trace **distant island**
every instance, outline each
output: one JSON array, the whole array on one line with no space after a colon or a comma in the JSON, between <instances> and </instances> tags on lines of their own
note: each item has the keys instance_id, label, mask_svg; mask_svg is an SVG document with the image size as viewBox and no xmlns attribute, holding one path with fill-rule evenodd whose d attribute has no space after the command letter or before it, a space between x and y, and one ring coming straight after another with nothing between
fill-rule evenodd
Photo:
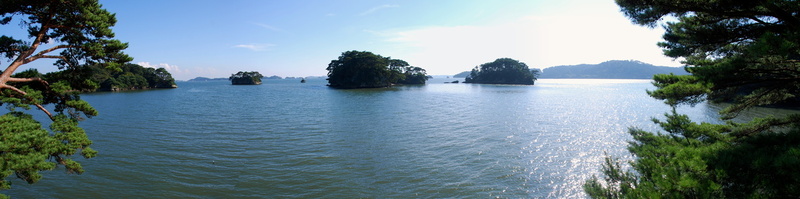
<instances>
[{"instance_id":1,"label":"distant island","mask_svg":"<svg viewBox=\"0 0 800 199\"><path fill-rule=\"evenodd\" d=\"M531 70L526 64L510 58L499 58L492 62L486 63L475 67L465 79L464 83L496 84L510 84L533 85L538 75L538 69Z\"/></svg>"},{"instance_id":2,"label":"distant island","mask_svg":"<svg viewBox=\"0 0 800 199\"><path fill-rule=\"evenodd\" d=\"M228 78L215 78L201 77L197 77L186 81L195 82L213 81L227 81L230 79Z\"/></svg>"},{"instance_id":3,"label":"distant island","mask_svg":"<svg viewBox=\"0 0 800 199\"><path fill-rule=\"evenodd\" d=\"M239 72L230 76L229 79L233 85L260 85L262 82L263 75L256 71L247 72L241 71L239 71Z\"/></svg>"},{"instance_id":4,"label":"distant island","mask_svg":"<svg viewBox=\"0 0 800 199\"><path fill-rule=\"evenodd\" d=\"M298 80L303 79L323 79L327 77L323 76L317 76L297 77L283 77L277 76L273 75L275 76L266 77L261 79L285 79L289 80L296 79ZM198 77L191 79L185 81L192 82L197 82L216 81L228 81L231 79L227 78L217 78L201 77Z\"/></svg>"},{"instance_id":5,"label":"distant island","mask_svg":"<svg viewBox=\"0 0 800 199\"><path fill-rule=\"evenodd\" d=\"M281 77L276 75L272 75L274 76L267 77L264 79L284 79Z\"/></svg>"},{"instance_id":6,"label":"distant island","mask_svg":"<svg viewBox=\"0 0 800 199\"><path fill-rule=\"evenodd\" d=\"M667 74L672 73L678 75L689 75L682 67L677 67L657 66L639 61L629 60L613 60L597 64L588 64L572 65L556 66L543 69L543 71L540 78L581 78L604 79L651 79L656 74Z\"/></svg>"}]
</instances>

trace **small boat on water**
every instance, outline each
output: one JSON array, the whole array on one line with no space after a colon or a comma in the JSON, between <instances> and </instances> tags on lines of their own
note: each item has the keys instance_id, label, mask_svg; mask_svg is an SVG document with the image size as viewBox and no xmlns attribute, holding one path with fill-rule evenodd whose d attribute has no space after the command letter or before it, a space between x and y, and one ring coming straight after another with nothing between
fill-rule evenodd
<instances>
[{"instance_id":1,"label":"small boat on water","mask_svg":"<svg viewBox=\"0 0 800 199\"><path fill-rule=\"evenodd\" d=\"M303 77L303 80L302 78L300 82L302 83L306 83L306 81Z\"/></svg>"}]
</instances>

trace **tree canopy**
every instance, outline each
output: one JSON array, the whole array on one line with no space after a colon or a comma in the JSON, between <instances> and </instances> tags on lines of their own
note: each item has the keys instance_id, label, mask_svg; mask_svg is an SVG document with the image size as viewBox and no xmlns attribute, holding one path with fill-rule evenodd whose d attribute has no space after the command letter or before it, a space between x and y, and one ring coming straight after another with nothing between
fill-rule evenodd
<instances>
[{"instance_id":1,"label":"tree canopy","mask_svg":"<svg viewBox=\"0 0 800 199\"><path fill-rule=\"evenodd\" d=\"M327 68L328 72L328 86L335 88L343 88L347 89L358 88L376 88L387 87L396 84L425 84L428 78L426 71L419 67L412 66L405 61L388 57L384 57L367 51L348 51L343 53L337 60L332 60Z\"/></svg>"},{"instance_id":2,"label":"tree canopy","mask_svg":"<svg viewBox=\"0 0 800 199\"><path fill-rule=\"evenodd\" d=\"M234 74L232 74L229 78L233 85L257 85L262 83L262 81L263 75L256 71L244 72L246 71L239 71L238 73Z\"/></svg>"},{"instance_id":3,"label":"tree canopy","mask_svg":"<svg viewBox=\"0 0 800 199\"><path fill-rule=\"evenodd\" d=\"M539 73L538 69L530 70L526 64L510 58L499 58L492 62L486 63L475 67L465 79L465 83L501 84L514 84L533 85Z\"/></svg>"},{"instance_id":4,"label":"tree canopy","mask_svg":"<svg viewBox=\"0 0 800 199\"><path fill-rule=\"evenodd\" d=\"M583 187L590 196L598 198L783 198L800 198L800 115L755 118L745 123L736 123L729 120L724 124L696 123L675 111L674 107L681 105L694 105L710 99L715 102L723 101L732 103L720 112L724 119L731 119L751 107L769 105L784 105L797 99L800 93L800 4L793 0L753 1L730 1L616 0L622 11L635 23L653 27L661 23L664 17L670 16L676 19L665 23L664 41L658 44L664 49L665 55L675 58L684 58L687 69L692 75L655 75L653 83L658 89L647 92L653 97L673 106L673 111L667 114L665 120L654 120L666 133L653 133L633 128L629 131L634 140L630 142L629 151L638 158L630 164L633 171L625 171L620 164L608 159L603 170L603 182L596 178L588 181Z\"/></svg>"},{"instance_id":5,"label":"tree canopy","mask_svg":"<svg viewBox=\"0 0 800 199\"><path fill-rule=\"evenodd\" d=\"M97 111L79 97L78 91L95 85L84 84L85 79L72 79L49 82L38 76L38 72L32 71L24 72L14 76L20 66L42 59L56 59L54 65L76 76L87 75L79 69L88 65L96 65L115 70L120 70L119 65L133 60L121 51L127 48L127 44L114 39L114 34L110 28L116 23L115 15L101 8L96 0L39 0L33 1L12 0L0 2L0 25L7 25L13 21L15 26L19 26L30 40L18 39L5 35L0 36L0 54L8 61L8 66L0 75L0 105L4 105L10 112L0 116L0 160L0 189L9 189L12 183L5 178L13 175L29 183L34 183L43 178L39 171L54 169L58 165L63 165L69 173L80 173L85 172L80 164L69 157L77 153L86 158L94 157L98 152L89 147L92 143L84 131L76 124L84 118L98 115ZM27 110L33 107L52 120L49 130L43 128Z\"/></svg>"}]
</instances>

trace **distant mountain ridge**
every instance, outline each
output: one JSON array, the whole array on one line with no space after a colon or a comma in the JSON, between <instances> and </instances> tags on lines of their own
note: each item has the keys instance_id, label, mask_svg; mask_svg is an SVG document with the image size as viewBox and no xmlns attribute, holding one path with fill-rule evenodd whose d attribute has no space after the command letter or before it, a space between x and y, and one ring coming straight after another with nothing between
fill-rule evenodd
<instances>
[{"instance_id":1,"label":"distant mountain ridge","mask_svg":"<svg viewBox=\"0 0 800 199\"><path fill-rule=\"evenodd\" d=\"M656 74L667 74L672 73L678 75L689 75L682 67L677 67L657 66L639 61L631 60L613 60L597 64L589 64L571 65L555 66L543 69L542 73L538 78L578 78L601 79L651 79Z\"/></svg>"},{"instance_id":2,"label":"distant mountain ridge","mask_svg":"<svg viewBox=\"0 0 800 199\"><path fill-rule=\"evenodd\" d=\"M470 71L465 71L460 73L459 73L453 76L455 78L465 78L472 72Z\"/></svg>"}]
</instances>

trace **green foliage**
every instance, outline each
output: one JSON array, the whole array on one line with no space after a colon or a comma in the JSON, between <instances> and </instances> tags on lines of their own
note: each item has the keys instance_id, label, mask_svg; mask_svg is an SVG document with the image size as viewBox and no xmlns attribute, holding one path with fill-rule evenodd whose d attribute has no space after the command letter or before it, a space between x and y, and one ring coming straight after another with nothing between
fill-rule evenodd
<instances>
[{"instance_id":1,"label":"green foliage","mask_svg":"<svg viewBox=\"0 0 800 199\"><path fill-rule=\"evenodd\" d=\"M700 81L697 76L687 75L661 74L653 75L653 83L658 89L654 91L648 91L648 94L657 99L666 101L664 102L674 106L682 104L695 105L705 100L705 94L710 92L711 85L708 83Z\"/></svg>"},{"instance_id":2,"label":"green foliage","mask_svg":"<svg viewBox=\"0 0 800 199\"><path fill-rule=\"evenodd\" d=\"M743 124L724 124L692 123L686 115L680 115L674 112L666 115L667 121L653 120L668 133L652 133L636 129L629 130L635 141L630 142L629 151L638 158L630 164L635 173L619 169L606 169L610 167L620 168L619 162L606 161L603 172L606 177L602 182L596 178L590 179L583 187L589 195L596 198L651 198L655 197L680 198L794 198L800 194L800 167L796 167L800 162L800 135L794 127L790 132L777 130L764 130L764 126L773 127L775 123L800 121L796 117L788 121L777 119L762 119ZM621 179L615 176L626 176Z\"/></svg>"},{"instance_id":3,"label":"green foliage","mask_svg":"<svg viewBox=\"0 0 800 199\"><path fill-rule=\"evenodd\" d=\"M429 78L425 70L419 67L407 66L408 67L401 68L402 74L401 72L403 78L398 80L397 83L402 84L425 84L426 82Z\"/></svg>"},{"instance_id":4,"label":"green foliage","mask_svg":"<svg viewBox=\"0 0 800 199\"><path fill-rule=\"evenodd\" d=\"M477 66L472 70L469 76L465 78L465 83L501 84L514 84L533 85L539 73L539 70L530 70L526 64L510 58L501 58L494 61Z\"/></svg>"},{"instance_id":5,"label":"green foliage","mask_svg":"<svg viewBox=\"0 0 800 199\"><path fill-rule=\"evenodd\" d=\"M425 70L419 67L410 66L408 63L402 60L385 57L366 51L348 51L343 53L337 60L332 60L327 68L328 72L328 86L335 88L342 88L346 89L359 88L374 88L387 87L396 84L424 84L429 79Z\"/></svg>"},{"instance_id":6,"label":"green foliage","mask_svg":"<svg viewBox=\"0 0 800 199\"><path fill-rule=\"evenodd\" d=\"M729 119L752 107L766 105L783 105L795 103L800 92L800 20L800 4L790 0L768 1L729 1L617 0L623 11L634 23L655 27L663 16L673 16L679 20L666 23L665 41L659 44L667 56L685 59L690 75L655 75L653 84L658 88L648 94L672 106L697 104L706 100L733 102L722 111L723 119ZM605 179L592 178L583 186L590 196L598 198L800 198L800 115L791 115L781 118L769 117L753 119L745 123L736 123L729 121L725 124L693 123L687 116L678 114L674 111L663 120L653 120L667 133L653 133L635 129L628 131L634 138L628 149L638 158L630 163L632 171L604 169ZM618 162L607 161L604 167L620 166ZM631 176L615 182L613 176Z\"/></svg>"},{"instance_id":7,"label":"green foliage","mask_svg":"<svg viewBox=\"0 0 800 199\"><path fill-rule=\"evenodd\" d=\"M23 180L29 183L35 183L43 177L37 171L50 170L54 169L57 164L47 161L51 153L57 153L57 148L58 140L49 135L48 131L42 128L40 124L29 115L22 114L18 112L13 112L0 116L0 135L4 141L0 145L0 150L4 152L0 154L4 161L1 166L2 179L6 179L12 173ZM6 180L2 180L0 183L4 187L9 188L12 183Z\"/></svg>"},{"instance_id":8,"label":"green foliage","mask_svg":"<svg viewBox=\"0 0 800 199\"><path fill-rule=\"evenodd\" d=\"M252 85L261 84L263 76L263 75L258 72L254 71L248 72L241 71L237 72L239 73L233 74L229 78L233 85Z\"/></svg>"},{"instance_id":9,"label":"green foliage","mask_svg":"<svg viewBox=\"0 0 800 199\"><path fill-rule=\"evenodd\" d=\"M102 8L96 0L40 0L34 1L8 0L0 2L0 25L8 25L14 19L23 30L31 41L26 41L0 34L0 54L8 61L8 66L0 75L0 105L8 109L8 113L0 116L0 186L0 190L11 189L11 183L7 178L12 175L29 183L35 183L43 178L39 171L51 170L62 164L67 172L80 174L85 171L79 163L70 158L77 153L86 158L96 157L97 152L89 147L92 143L83 129L77 126L79 120L99 114L87 102L80 99L79 91L98 89L100 81L94 81L93 77L104 77L107 73L96 73L95 67L110 71L122 71L123 65L133 59L122 52L128 45L115 39L111 28L116 22L115 16ZM33 69L15 73L18 67L40 59L56 59L55 64L61 71L44 75ZM52 122L48 129L43 128L40 122L33 119L34 109L40 114L48 116Z\"/></svg>"},{"instance_id":10,"label":"green foliage","mask_svg":"<svg viewBox=\"0 0 800 199\"><path fill-rule=\"evenodd\" d=\"M68 172L81 174L84 170L79 163L65 157L80 151L82 156L89 158L94 157L97 152L88 147L91 143L84 131L77 126L77 121L64 115L58 115L51 126L56 133L52 135L46 130L42 128L41 124L35 120L30 115L19 112L11 112L0 117L0 139L4 140L0 144L0 158L5 161L0 165L0 188L9 189L12 182L5 180L9 175L14 174L19 178L29 183L34 183L42 179L41 171L54 169L57 163L65 165ZM50 159L55 162L47 161Z\"/></svg>"},{"instance_id":11,"label":"green foliage","mask_svg":"<svg viewBox=\"0 0 800 199\"><path fill-rule=\"evenodd\" d=\"M624 195L630 193L635 188L634 186L636 181L635 174L628 171L625 171L619 161L615 160L610 157L605 157L605 163L602 169L603 173L607 174L604 179L608 186L604 186L594 175L587 183L583 185L584 190L590 195L596 198L619 198Z\"/></svg>"}]
</instances>

